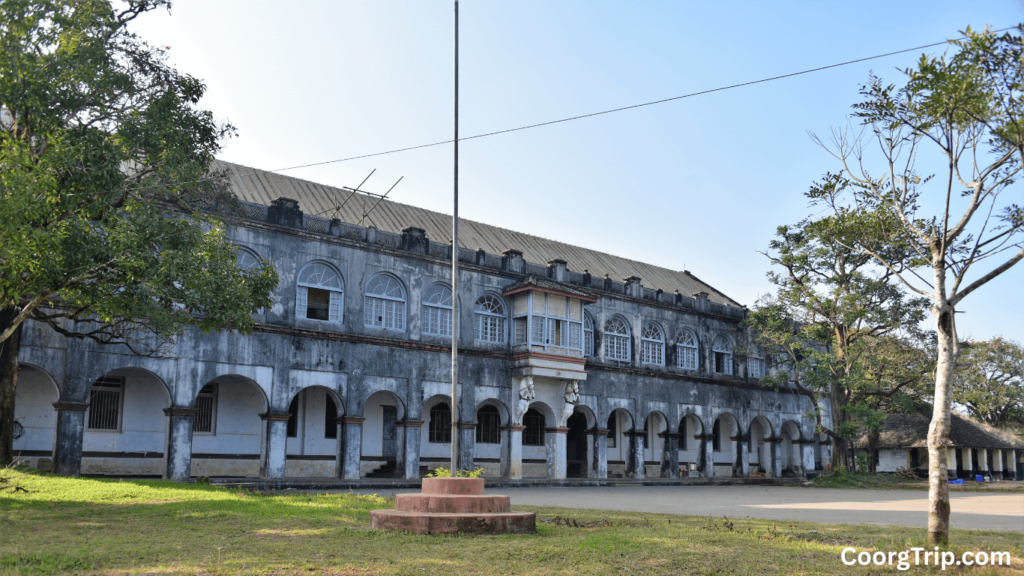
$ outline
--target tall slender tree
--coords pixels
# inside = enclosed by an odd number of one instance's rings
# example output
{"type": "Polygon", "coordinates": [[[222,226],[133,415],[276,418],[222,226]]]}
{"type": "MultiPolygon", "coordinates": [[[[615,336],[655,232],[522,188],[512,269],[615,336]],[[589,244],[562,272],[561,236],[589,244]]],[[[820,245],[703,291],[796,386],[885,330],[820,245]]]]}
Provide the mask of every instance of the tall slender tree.
{"type": "Polygon", "coordinates": [[[140,14],[171,5],[165,0],[128,0],[116,9],[106,0],[5,0],[0,3],[0,462],[12,459],[14,401],[22,327],[27,320],[44,323],[67,337],[88,339],[103,344],[124,344],[138,353],[153,354],[184,328],[252,330],[254,311],[271,304],[269,294],[278,278],[272,265],[241,271],[219,215],[230,215],[234,205],[221,176],[210,171],[215,154],[234,128],[216,123],[211,113],[197,107],[206,89],[203,83],[168,66],[164,51],[141,40],[127,28],[140,14]]]}
{"type": "Polygon", "coordinates": [[[933,411],[928,437],[929,463],[929,500],[928,541],[935,544],[949,540],[949,508],[947,475],[952,387],[958,349],[955,315],[964,299],[1024,259],[1024,211],[1007,192],[1018,182],[1024,160],[1024,43],[1022,26],[1012,33],[977,32],[968,28],[961,39],[950,41],[952,52],[940,57],[922,56],[915,67],[905,70],[906,82],[900,86],[889,85],[873,75],[860,91],[864,99],[854,106],[854,115],[865,129],[854,135],[850,129],[833,131],[832,143],[823,145],[841,164],[842,172],[816,192],[816,198],[839,215],[884,215],[850,231],[848,246],[873,257],[878,264],[887,268],[909,292],[928,298],[937,334],[937,349],[933,411]],[[911,251],[896,259],[884,251],[892,238],[908,237],[911,251]]]}

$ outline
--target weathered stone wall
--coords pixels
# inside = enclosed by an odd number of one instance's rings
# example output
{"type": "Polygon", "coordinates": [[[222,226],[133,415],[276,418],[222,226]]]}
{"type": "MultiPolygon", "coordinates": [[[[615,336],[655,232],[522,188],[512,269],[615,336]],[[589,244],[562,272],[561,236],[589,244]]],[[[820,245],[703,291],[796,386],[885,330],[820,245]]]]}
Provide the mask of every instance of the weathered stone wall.
{"type": "MultiPolygon", "coordinates": [[[[364,475],[385,464],[382,416],[385,407],[395,407],[398,420],[416,427],[402,428],[398,449],[399,468],[440,465],[430,460],[449,456],[449,445],[428,442],[430,406],[448,399],[450,375],[449,339],[423,333],[422,295],[431,284],[450,280],[450,263],[423,250],[419,253],[275,226],[248,223],[231,228],[231,239],[276,266],[282,279],[254,334],[184,332],[164,357],[138,357],[119,346],[105,347],[63,338],[37,323],[27,322],[21,358],[27,367],[19,385],[16,417],[31,431],[15,448],[37,459],[52,451],[59,471],[72,474],[76,460],[84,473],[187,475],[302,476],[364,475]],[[344,282],[342,313],[338,322],[311,320],[296,312],[296,280],[302,267],[312,262],[327,263],[339,272],[344,282]],[[387,330],[364,326],[364,288],[378,272],[399,279],[406,294],[404,330],[387,330]],[[120,427],[112,431],[83,431],[91,384],[103,375],[126,378],[120,427]],[[215,431],[191,433],[197,394],[210,382],[217,385],[215,431]],[[338,408],[337,438],[327,438],[325,413],[328,396],[338,408]],[[299,395],[299,419],[294,437],[286,434],[289,405],[299,395]]],[[[763,436],[777,440],[787,421],[795,432],[787,441],[813,439],[813,423],[805,417],[811,401],[789,390],[768,390],[747,377],[742,351],[747,336],[736,313],[699,297],[683,307],[681,295],[648,297],[636,281],[623,293],[599,292],[599,302],[585,307],[595,326],[595,356],[588,357],[578,410],[585,411],[591,431],[606,429],[613,410],[620,409],[614,436],[609,436],[606,459],[630,471],[636,441],[627,435],[652,420],[642,445],[647,474],[662,475],[662,455],[679,443],[679,462],[701,461],[717,420],[725,431],[720,450],[713,452],[715,475],[729,475],[738,470],[754,418],[764,421],[763,436]],[[631,330],[630,362],[607,361],[601,353],[604,324],[615,314],[627,319],[631,330]],[[640,335],[644,322],[656,321],[665,337],[664,366],[640,363],[640,335]],[[692,330],[699,339],[698,370],[677,368],[676,345],[684,330],[692,330]],[[710,343],[720,335],[733,343],[733,375],[714,373],[710,343]]],[[[522,274],[467,263],[459,272],[460,422],[472,423],[481,404],[496,405],[507,427],[514,396],[509,345],[476,341],[474,303],[485,294],[501,294],[503,288],[524,278],[522,274]]],[[[552,426],[563,401],[561,388],[538,386],[537,406],[552,426]]],[[[543,475],[549,449],[545,446],[523,446],[524,475],[543,475]]],[[[478,445],[472,455],[488,461],[501,458],[502,445],[478,445]]],[[[804,462],[798,443],[786,445],[795,463],[804,462]]],[[[488,475],[499,475],[499,463],[484,462],[488,475]]]]}

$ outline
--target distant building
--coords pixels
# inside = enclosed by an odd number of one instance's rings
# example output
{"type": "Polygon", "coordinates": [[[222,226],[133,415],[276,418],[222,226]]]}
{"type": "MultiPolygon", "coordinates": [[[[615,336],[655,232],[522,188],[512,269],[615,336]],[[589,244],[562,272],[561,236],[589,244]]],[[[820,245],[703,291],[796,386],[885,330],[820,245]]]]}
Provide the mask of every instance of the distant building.
{"type": "MultiPolygon", "coordinates": [[[[153,475],[182,480],[191,476],[286,477],[418,477],[424,469],[446,465],[451,443],[450,336],[457,330],[460,350],[459,441],[462,467],[482,466],[492,477],[722,476],[726,477],[802,475],[828,462],[830,446],[815,435],[810,400],[786,388],[777,390],[760,386],[770,359],[748,346],[743,307],[696,276],[476,222],[461,222],[459,293],[453,296],[450,283],[450,216],[263,171],[222,163],[232,174],[233,190],[243,202],[244,217],[231,220],[230,239],[240,247],[240,266],[275,265],[282,279],[253,334],[185,332],[167,358],[137,357],[123,349],[64,339],[40,324],[25,324],[15,415],[26,432],[14,445],[27,463],[67,474],[153,475]]],[[[666,233],[685,250],[717,250],[715,241],[666,233]]]]}
{"type": "MultiPolygon", "coordinates": [[[[947,469],[951,478],[964,478],[973,479],[978,475],[1007,480],[1024,480],[1024,441],[1006,432],[995,429],[955,413],[951,417],[950,444],[947,450],[947,469]]],[[[893,414],[885,418],[877,443],[871,455],[875,459],[877,472],[895,472],[900,468],[905,468],[922,477],[928,477],[928,456],[927,439],[930,417],[920,414],[893,414]]],[[[868,450],[867,438],[861,438],[857,446],[862,453],[868,450]]]]}

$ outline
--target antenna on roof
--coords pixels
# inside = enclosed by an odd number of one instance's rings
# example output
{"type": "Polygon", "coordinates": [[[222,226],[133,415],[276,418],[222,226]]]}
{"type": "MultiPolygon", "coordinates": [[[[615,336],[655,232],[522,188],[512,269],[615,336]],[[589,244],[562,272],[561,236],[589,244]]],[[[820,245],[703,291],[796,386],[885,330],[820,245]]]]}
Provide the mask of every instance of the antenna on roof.
{"type": "Polygon", "coordinates": [[[328,212],[333,209],[335,212],[332,218],[336,217],[339,213],[341,208],[353,197],[365,183],[373,174],[377,169],[373,169],[369,175],[364,179],[360,185],[355,188],[350,195],[343,203],[339,205],[334,208],[330,208],[315,215],[319,216],[328,212]]]}
{"type": "Polygon", "coordinates": [[[363,220],[369,218],[370,213],[383,201],[405,176],[401,176],[396,182],[385,194],[380,196],[376,203],[367,211],[363,215],[358,224],[358,225],[362,225],[363,220]]]}

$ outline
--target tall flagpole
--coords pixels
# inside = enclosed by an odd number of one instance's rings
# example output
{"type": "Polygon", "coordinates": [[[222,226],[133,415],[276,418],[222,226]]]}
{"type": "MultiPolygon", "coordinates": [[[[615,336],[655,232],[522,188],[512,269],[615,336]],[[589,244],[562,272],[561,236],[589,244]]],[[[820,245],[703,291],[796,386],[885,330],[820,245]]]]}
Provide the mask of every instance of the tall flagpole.
{"type": "Polygon", "coordinates": [[[453,315],[452,330],[451,385],[451,473],[454,478],[457,474],[458,464],[459,429],[458,376],[458,329],[459,325],[458,288],[458,259],[459,253],[458,230],[459,223],[458,206],[458,90],[459,86],[458,75],[458,0],[454,0],[454,189],[453,198],[454,202],[453,217],[452,268],[452,311],[453,315]]]}

